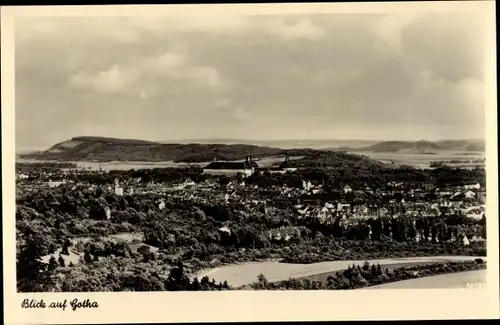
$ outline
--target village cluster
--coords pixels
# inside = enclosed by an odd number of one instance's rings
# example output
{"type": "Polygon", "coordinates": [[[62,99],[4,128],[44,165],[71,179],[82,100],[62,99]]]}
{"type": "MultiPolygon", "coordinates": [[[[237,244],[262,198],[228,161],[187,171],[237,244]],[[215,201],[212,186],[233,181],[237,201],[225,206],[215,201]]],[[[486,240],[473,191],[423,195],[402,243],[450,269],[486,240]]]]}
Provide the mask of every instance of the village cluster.
{"type": "MultiPolygon", "coordinates": [[[[158,209],[165,209],[165,199],[201,204],[206,203],[225,205],[237,204],[250,213],[256,211],[270,214],[274,210],[288,210],[299,218],[316,218],[321,223],[329,223],[340,218],[345,225],[362,220],[381,217],[404,218],[434,217],[446,215],[460,215],[480,221],[485,215],[485,188],[478,183],[466,184],[462,186],[438,188],[429,183],[416,183],[388,182],[384,188],[354,188],[347,184],[337,190],[337,195],[332,197],[321,183],[314,183],[309,180],[302,180],[302,186],[294,187],[283,185],[260,186],[248,183],[247,178],[258,170],[269,173],[294,173],[296,168],[287,168],[288,159],[278,167],[268,168],[260,168],[249,156],[244,162],[213,162],[208,164],[202,172],[210,176],[201,182],[194,182],[189,176],[180,182],[142,182],[142,178],[115,179],[114,184],[102,185],[66,180],[64,176],[73,173],[101,173],[94,171],[63,171],[55,173],[47,173],[37,178],[46,180],[31,181],[29,175],[18,173],[18,190],[26,193],[32,189],[65,187],[69,190],[94,193],[98,191],[119,196],[144,195],[154,195],[158,209]],[[223,184],[219,181],[222,176],[230,180],[223,184]]],[[[279,240],[289,240],[297,231],[292,227],[268,230],[270,239],[279,240]]],[[[474,236],[463,241],[475,241],[484,239],[474,236]]],[[[222,227],[219,231],[231,233],[229,227],[222,227]]],[[[107,207],[106,212],[107,218],[111,219],[111,211],[107,207]]]]}

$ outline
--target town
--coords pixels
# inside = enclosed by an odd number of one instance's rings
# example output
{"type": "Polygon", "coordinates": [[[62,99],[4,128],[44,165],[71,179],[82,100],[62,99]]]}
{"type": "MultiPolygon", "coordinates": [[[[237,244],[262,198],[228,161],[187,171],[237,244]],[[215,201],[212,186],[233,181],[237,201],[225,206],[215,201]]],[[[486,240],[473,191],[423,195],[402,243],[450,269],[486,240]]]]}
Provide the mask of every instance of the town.
{"type": "Polygon", "coordinates": [[[353,177],[353,183],[331,179],[332,168],[301,167],[301,159],[293,160],[286,156],[273,166],[261,167],[249,155],[244,161],[212,161],[201,167],[100,171],[79,169],[70,164],[17,163],[17,225],[19,241],[41,234],[36,245],[46,247],[41,263],[63,266],[67,277],[60,290],[82,290],[81,283],[70,281],[79,266],[94,263],[114,263],[123,258],[140,263],[152,263],[165,272],[180,262],[187,275],[193,276],[204,269],[240,262],[278,259],[288,263],[310,263],[334,260],[422,256],[432,256],[436,254],[486,256],[485,178],[483,170],[441,168],[418,171],[409,167],[379,166],[390,181],[369,183],[353,177]],[[433,176],[426,180],[425,173],[433,176]]]}

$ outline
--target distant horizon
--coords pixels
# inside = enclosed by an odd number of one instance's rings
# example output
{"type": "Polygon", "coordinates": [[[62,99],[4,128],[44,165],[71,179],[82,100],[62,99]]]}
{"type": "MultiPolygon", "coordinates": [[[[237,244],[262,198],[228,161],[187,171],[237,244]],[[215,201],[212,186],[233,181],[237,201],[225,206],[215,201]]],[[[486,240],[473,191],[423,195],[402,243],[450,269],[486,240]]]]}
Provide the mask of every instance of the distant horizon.
{"type": "Polygon", "coordinates": [[[54,145],[78,137],[96,137],[122,139],[147,141],[164,144],[179,143],[202,143],[206,144],[215,143],[232,142],[232,144],[244,144],[264,142],[345,142],[368,142],[372,143],[391,142],[417,142],[422,141],[431,142],[454,141],[481,141],[485,142],[486,138],[455,138],[427,139],[423,138],[410,140],[408,139],[397,140],[393,139],[369,139],[329,138],[318,139],[294,138],[268,139],[256,139],[218,138],[194,138],[162,140],[153,140],[138,138],[118,137],[114,137],[98,135],[77,135],[49,144],[19,145],[16,144],[16,153],[31,151],[47,150],[54,145]]]}

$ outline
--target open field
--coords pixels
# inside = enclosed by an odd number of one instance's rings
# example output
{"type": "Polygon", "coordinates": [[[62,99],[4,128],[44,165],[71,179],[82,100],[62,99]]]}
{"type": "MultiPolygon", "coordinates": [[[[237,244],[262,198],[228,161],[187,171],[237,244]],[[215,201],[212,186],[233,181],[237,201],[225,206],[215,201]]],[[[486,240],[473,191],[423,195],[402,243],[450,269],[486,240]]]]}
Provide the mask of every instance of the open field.
{"type": "MultiPolygon", "coordinates": [[[[293,278],[302,278],[346,269],[350,266],[355,265],[363,265],[366,260],[345,260],[341,261],[336,261],[307,264],[295,264],[281,263],[277,261],[263,262],[255,262],[226,266],[199,273],[198,277],[200,278],[206,275],[218,282],[227,281],[230,286],[239,287],[256,281],[259,274],[263,274],[269,282],[274,282],[286,280],[293,278]]],[[[367,260],[369,263],[380,264],[381,266],[398,264],[419,263],[427,263],[443,261],[460,261],[473,260],[478,257],[470,256],[437,256],[435,257],[392,258],[388,259],[367,260]]]]}
{"type": "MultiPolygon", "coordinates": [[[[151,251],[156,251],[159,249],[157,248],[143,243],[143,235],[140,233],[120,233],[111,235],[99,237],[104,240],[112,240],[123,241],[128,243],[129,248],[133,251],[137,251],[138,248],[145,245],[150,247],[151,251]]],[[[68,250],[69,255],[63,255],[61,254],[62,248],[57,249],[54,253],[49,255],[43,256],[42,260],[47,264],[51,257],[53,256],[57,259],[62,256],[67,266],[70,263],[76,265],[80,263],[80,258],[84,257],[82,253],[77,252],[73,247],[68,250]]],[[[71,240],[72,245],[76,245],[78,242],[82,242],[86,243],[94,239],[91,237],[76,237],[71,240]]]]}
{"type": "Polygon", "coordinates": [[[474,271],[470,271],[439,275],[420,278],[394,282],[380,285],[363,288],[364,289],[451,289],[449,288],[464,289],[471,285],[477,288],[485,288],[487,277],[487,270],[476,270],[474,271]]]}
{"type": "MultiPolygon", "coordinates": [[[[447,161],[461,161],[464,163],[459,166],[475,165],[467,162],[479,159],[485,159],[485,154],[478,152],[470,153],[449,151],[433,154],[411,153],[395,153],[365,152],[351,152],[354,154],[363,155],[376,160],[390,162],[397,164],[401,164],[410,165],[419,168],[429,168],[430,162],[447,161]]],[[[131,162],[122,161],[104,162],[80,161],[67,161],[70,163],[75,163],[79,169],[94,170],[101,170],[105,171],[114,170],[142,169],[157,168],[180,167],[186,167],[191,165],[204,167],[209,162],[193,163],[178,163],[173,161],[151,162],[146,161],[142,162],[137,161],[131,162]]],[[[254,159],[260,167],[267,167],[284,161],[284,156],[273,156],[254,159]]],[[[30,163],[39,162],[44,162],[39,160],[19,158],[15,160],[20,163],[26,162],[30,163]]],[[[291,160],[303,158],[299,156],[295,157],[289,157],[291,160]]]]}
{"type": "MultiPolygon", "coordinates": [[[[122,162],[124,161],[106,162],[68,161],[68,163],[75,163],[79,169],[92,170],[100,170],[104,171],[117,170],[143,169],[164,168],[174,167],[176,168],[181,167],[185,167],[191,165],[198,165],[203,166],[208,163],[189,164],[183,163],[177,163],[172,161],[156,162],[122,162]]],[[[16,162],[23,163],[42,163],[47,161],[27,159],[17,159],[16,162]]]]}
{"type": "Polygon", "coordinates": [[[404,164],[414,166],[414,167],[425,168],[429,167],[430,163],[434,161],[445,161],[454,160],[467,161],[485,158],[485,154],[478,152],[464,154],[464,152],[458,151],[446,151],[433,154],[411,153],[394,153],[386,152],[388,153],[374,152],[352,152],[356,154],[367,156],[373,159],[385,161],[392,161],[398,164],[404,164]]]}
{"type": "MultiPolygon", "coordinates": [[[[206,166],[209,162],[193,163],[178,163],[173,161],[155,162],[125,162],[121,161],[109,162],[96,162],[74,161],[70,161],[67,163],[75,163],[79,169],[92,170],[101,170],[105,171],[116,170],[144,169],[163,168],[175,168],[193,166],[198,166],[202,167],[206,166]]],[[[285,158],[284,156],[274,156],[272,157],[266,157],[258,159],[254,159],[260,167],[266,167],[283,162],[285,158]]],[[[43,161],[28,159],[17,159],[17,162],[22,163],[36,163],[47,162],[43,161]]],[[[303,158],[300,156],[293,156],[288,158],[291,160],[303,158]]]]}

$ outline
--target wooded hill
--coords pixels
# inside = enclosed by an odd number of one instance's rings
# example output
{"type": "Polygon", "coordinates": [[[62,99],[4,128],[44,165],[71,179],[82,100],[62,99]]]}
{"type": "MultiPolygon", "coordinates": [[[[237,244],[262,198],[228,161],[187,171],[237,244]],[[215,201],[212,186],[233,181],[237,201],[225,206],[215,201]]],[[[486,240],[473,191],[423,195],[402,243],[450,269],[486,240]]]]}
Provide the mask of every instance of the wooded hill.
{"type": "Polygon", "coordinates": [[[45,151],[29,154],[20,155],[23,158],[45,160],[70,161],[97,161],[101,162],[118,161],[148,161],[153,162],[164,161],[187,162],[203,162],[215,160],[235,160],[244,159],[248,154],[255,158],[259,157],[280,155],[285,153],[284,149],[250,145],[202,144],[193,144],[163,143],[137,140],[121,139],[98,137],[75,137],[71,139],[57,144],[45,151]]]}
{"type": "Polygon", "coordinates": [[[44,160],[65,161],[96,161],[100,162],[121,161],[145,161],[150,162],[169,161],[189,163],[197,163],[218,160],[241,160],[250,155],[255,158],[290,155],[288,156],[307,156],[328,155],[332,152],[391,152],[420,153],[435,153],[440,151],[453,150],[468,152],[484,151],[484,142],[472,140],[456,140],[432,142],[426,141],[409,142],[399,141],[388,141],[357,149],[348,147],[326,149],[287,149],[247,144],[232,144],[182,143],[164,143],[139,140],[84,136],[86,137],[76,137],[56,144],[44,151],[20,155],[20,158],[44,160]]]}
{"type": "Polygon", "coordinates": [[[335,150],[340,150],[355,152],[389,152],[394,153],[398,152],[411,153],[436,153],[444,151],[484,152],[485,148],[485,144],[484,141],[478,140],[446,140],[433,142],[421,140],[423,141],[386,141],[365,147],[359,148],[353,148],[347,147],[339,148],[335,148],[335,150]]]}

